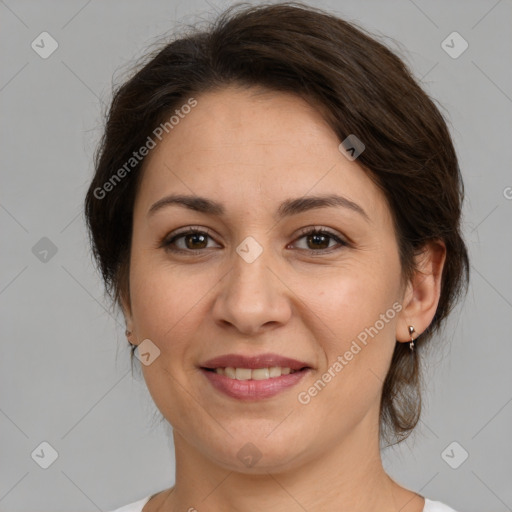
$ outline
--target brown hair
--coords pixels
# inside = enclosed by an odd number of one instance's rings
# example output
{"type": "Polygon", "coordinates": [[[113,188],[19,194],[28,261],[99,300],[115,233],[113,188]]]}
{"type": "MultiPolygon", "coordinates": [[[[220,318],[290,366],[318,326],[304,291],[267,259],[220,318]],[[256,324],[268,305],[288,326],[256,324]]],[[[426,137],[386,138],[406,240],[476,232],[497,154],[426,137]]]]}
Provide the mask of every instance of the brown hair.
{"type": "Polygon", "coordinates": [[[119,171],[160,124],[193,95],[231,85],[246,87],[258,86],[299,95],[318,108],[341,141],[353,133],[367,146],[357,161],[381,189],[392,211],[404,282],[411,278],[415,270],[414,257],[428,241],[443,239],[447,249],[439,305],[430,326],[416,341],[415,355],[411,358],[408,343],[397,343],[383,388],[381,406],[381,436],[402,441],[418,423],[421,407],[419,354],[467,288],[469,277],[468,253],[459,228],[464,190],[456,155],[445,121],[433,102],[416,82],[402,60],[363,30],[322,10],[295,1],[272,5],[233,5],[225,11],[206,29],[194,29],[148,55],[133,76],[115,90],[102,139],[95,156],[95,173],[85,199],[85,213],[94,255],[113,305],[121,306],[121,296],[129,303],[128,277],[134,200],[142,175],[143,159],[120,179],[119,171]]]}

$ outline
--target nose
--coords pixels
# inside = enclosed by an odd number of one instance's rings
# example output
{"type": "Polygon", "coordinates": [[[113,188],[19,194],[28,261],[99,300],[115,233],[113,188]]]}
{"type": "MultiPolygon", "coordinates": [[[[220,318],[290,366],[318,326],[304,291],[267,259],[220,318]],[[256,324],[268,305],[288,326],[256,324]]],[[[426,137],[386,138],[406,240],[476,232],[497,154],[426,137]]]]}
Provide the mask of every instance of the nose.
{"type": "Polygon", "coordinates": [[[245,335],[252,336],[286,324],[290,319],[292,312],[289,289],[280,277],[276,264],[265,249],[255,260],[249,263],[235,252],[233,256],[233,267],[222,280],[213,308],[213,316],[216,322],[225,328],[228,326],[245,335]]]}

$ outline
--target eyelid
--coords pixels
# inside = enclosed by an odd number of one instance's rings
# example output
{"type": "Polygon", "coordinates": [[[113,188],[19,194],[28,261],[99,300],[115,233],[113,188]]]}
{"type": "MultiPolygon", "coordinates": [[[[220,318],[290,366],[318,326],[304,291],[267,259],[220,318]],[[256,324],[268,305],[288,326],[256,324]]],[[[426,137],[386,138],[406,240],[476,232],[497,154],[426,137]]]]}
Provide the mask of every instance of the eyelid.
{"type": "MultiPolygon", "coordinates": [[[[291,244],[307,235],[314,234],[323,234],[327,235],[337,242],[340,247],[333,247],[326,249],[315,250],[307,249],[299,249],[310,254],[320,255],[327,254],[343,247],[350,246],[351,242],[344,236],[328,228],[317,225],[302,227],[294,238],[291,244]]],[[[171,245],[179,238],[188,234],[198,233],[203,234],[215,241],[211,230],[205,227],[191,226],[186,226],[164,236],[160,243],[158,244],[158,248],[162,248],[167,251],[180,253],[197,254],[206,250],[204,249],[187,249],[171,248],[171,245]]]]}
{"type": "Polygon", "coordinates": [[[204,249],[200,250],[169,249],[172,243],[178,238],[185,235],[190,234],[197,233],[205,235],[213,240],[212,231],[208,228],[204,227],[192,226],[187,226],[167,234],[161,239],[157,247],[172,251],[193,253],[200,251],[204,251],[204,249]]]}
{"type": "Polygon", "coordinates": [[[332,247],[325,249],[320,250],[302,249],[302,250],[313,255],[317,255],[328,254],[344,247],[349,247],[352,243],[343,235],[324,226],[315,225],[302,228],[300,230],[292,243],[293,243],[307,235],[316,234],[328,235],[332,239],[336,241],[339,247],[332,247]]]}
{"type": "Polygon", "coordinates": [[[329,228],[319,225],[311,225],[313,226],[308,226],[300,229],[297,236],[303,236],[312,232],[316,232],[323,233],[331,235],[335,238],[339,239],[343,242],[348,243],[348,240],[341,234],[329,228]]]}

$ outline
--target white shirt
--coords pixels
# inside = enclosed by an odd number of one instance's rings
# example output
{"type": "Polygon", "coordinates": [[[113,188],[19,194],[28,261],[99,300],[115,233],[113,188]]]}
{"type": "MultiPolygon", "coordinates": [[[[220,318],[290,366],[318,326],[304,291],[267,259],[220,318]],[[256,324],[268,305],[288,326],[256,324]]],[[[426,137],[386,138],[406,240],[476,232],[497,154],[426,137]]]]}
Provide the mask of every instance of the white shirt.
{"type": "MultiPolygon", "coordinates": [[[[440,502],[436,501],[432,501],[426,498],[425,499],[425,504],[423,512],[456,512],[455,510],[444,504],[440,502]]],[[[148,502],[152,495],[117,509],[110,512],[142,512],[143,506],[148,502]]]]}

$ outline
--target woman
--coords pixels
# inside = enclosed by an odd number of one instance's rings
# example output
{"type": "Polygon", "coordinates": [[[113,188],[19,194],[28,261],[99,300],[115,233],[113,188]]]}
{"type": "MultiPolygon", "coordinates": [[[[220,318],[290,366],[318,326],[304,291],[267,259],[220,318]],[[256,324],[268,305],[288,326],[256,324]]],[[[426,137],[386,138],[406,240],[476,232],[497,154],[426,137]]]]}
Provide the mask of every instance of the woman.
{"type": "Polygon", "coordinates": [[[396,443],[406,438],[420,419],[420,358],[468,283],[468,256],[459,225],[464,190],[454,149],[443,117],[397,56],[359,29],[335,16],[299,3],[229,8],[210,28],[185,35],[157,51],[114,95],[85,206],[94,254],[114,304],[122,307],[133,354],[140,359],[146,384],[163,417],[172,425],[176,457],[176,486],[118,509],[132,512],[302,510],[315,511],[446,512],[454,509],[401,486],[384,472],[380,452],[381,442],[396,443]]]}

